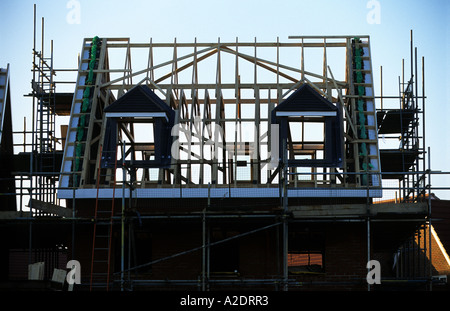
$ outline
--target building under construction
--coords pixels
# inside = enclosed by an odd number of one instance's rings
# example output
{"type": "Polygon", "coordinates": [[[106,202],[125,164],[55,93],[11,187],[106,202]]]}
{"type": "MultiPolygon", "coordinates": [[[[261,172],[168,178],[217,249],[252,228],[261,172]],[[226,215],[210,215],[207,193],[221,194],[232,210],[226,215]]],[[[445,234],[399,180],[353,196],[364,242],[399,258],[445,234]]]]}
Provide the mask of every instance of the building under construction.
{"type": "Polygon", "coordinates": [[[403,62],[403,72],[399,78],[399,94],[383,95],[383,88],[375,91],[370,36],[292,36],[286,41],[218,42],[132,42],[127,38],[94,37],[83,39],[73,92],[59,92],[53,64],[53,47],[47,56],[34,45],[30,96],[33,112],[32,130],[12,131],[9,66],[1,69],[0,84],[1,167],[0,226],[2,243],[0,273],[2,287],[29,286],[67,289],[67,282],[55,287],[55,271],[66,270],[68,260],[78,260],[81,276],[70,290],[218,290],[234,289],[275,290],[378,290],[406,289],[423,290],[447,289],[446,275],[450,273],[445,208],[450,204],[434,196],[425,142],[425,105],[424,58],[418,61],[411,34],[410,68],[403,62]],[[380,262],[381,282],[370,282],[373,260],[380,262]],[[395,141],[392,149],[380,149],[380,139],[395,141]],[[66,117],[68,124],[58,124],[59,117],[66,117]],[[32,276],[31,269],[38,269],[38,276],[32,276]]]}

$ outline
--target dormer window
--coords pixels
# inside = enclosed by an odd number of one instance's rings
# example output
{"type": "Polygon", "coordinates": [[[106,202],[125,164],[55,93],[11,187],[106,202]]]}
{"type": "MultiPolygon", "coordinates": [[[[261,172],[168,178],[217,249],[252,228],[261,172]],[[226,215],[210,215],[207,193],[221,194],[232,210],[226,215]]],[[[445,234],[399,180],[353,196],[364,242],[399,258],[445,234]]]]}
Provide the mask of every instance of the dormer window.
{"type": "Polygon", "coordinates": [[[102,167],[114,167],[115,153],[117,148],[119,131],[123,131],[121,136],[129,141],[130,148],[126,151],[125,155],[131,154],[131,160],[125,161],[128,166],[143,168],[166,168],[170,166],[171,162],[171,146],[172,140],[171,131],[174,124],[174,111],[149,88],[146,86],[136,86],[110,105],[104,110],[107,124],[105,134],[102,156],[102,167]]]}
{"type": "Polygon", "coordinates": [[[287,165],[293,167],[341,167],[343,158],[343,124],[341,110],[339,105],[335,105],[326,99],[308,84],[304,84],[285,100],[273,109],[271,117],[271,123],[279,125],[279,157],[280,161],[283,159],[284,145],[287,150],[287,165]]]}

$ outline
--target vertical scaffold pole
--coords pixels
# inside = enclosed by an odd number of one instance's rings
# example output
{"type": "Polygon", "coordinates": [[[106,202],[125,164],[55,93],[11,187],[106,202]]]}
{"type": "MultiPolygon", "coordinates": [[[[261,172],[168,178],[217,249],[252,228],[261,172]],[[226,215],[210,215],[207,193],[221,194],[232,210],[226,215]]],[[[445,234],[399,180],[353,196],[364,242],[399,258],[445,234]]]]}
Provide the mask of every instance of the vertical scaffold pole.
{"type": "Polygon", "coordinates": [[[208,183],[208,192],[207,207],[203,209],[202,220],[202,246],[203,244],[202,251],[202,291],[206,291],[207,271],[207,260],[209,260],[209,257],[207,253],[207,243],[206,234],[207,236],[206,227],[206,211],[210,206],[210,183],[208,183]]]}
{"type": "Polygon", "coordinates": [[[287,147],[287,142],[285,138],[283,141],[283,290],[286,291],[288,290],[288,221],[287,217],[288,207],[288,201],[287,188],[288,176],[287,147]]]}
{"type": "Polygon", "coordinates": [[[431,216],[431,164],[431,159],[430,148],[428,145],[428,199],[428,224],[429,246],[429,261],[428,259],[429,265],[429,291],[432,291],[432,267],[433,269],[432,262],[432,234],[431,229],[432,231],[431,216]]]}
{"type": "Polygon", "coordinates": [[[125,220],[124,216],[125,210],[125,191],[126,177],[125,156],[125,140],[123,140],[122,153],[122,170],[123,174],[122,189],[122,200],[121,221],[121,277],[120,281],[121,285],[121,291],[124,291],[124,267],[125,249],[124,245],[125,239],[125,220]]]}
{"type": "MultiPolygon", "coordinates": [[[[370,212],[369,193],[369,183],[367,183],[367,198],[366,205],[367,219],[366,224],[367,222],[367,262],[369,263],[371,260],[371,233],[370,216],[370,212]]],[[[368,291],[371,291],[371,284],[368,282],[367,281],[368,287],[368,291]]],[[[369,266],[368,268],[368,273],[371,268],[369,266]]]]}

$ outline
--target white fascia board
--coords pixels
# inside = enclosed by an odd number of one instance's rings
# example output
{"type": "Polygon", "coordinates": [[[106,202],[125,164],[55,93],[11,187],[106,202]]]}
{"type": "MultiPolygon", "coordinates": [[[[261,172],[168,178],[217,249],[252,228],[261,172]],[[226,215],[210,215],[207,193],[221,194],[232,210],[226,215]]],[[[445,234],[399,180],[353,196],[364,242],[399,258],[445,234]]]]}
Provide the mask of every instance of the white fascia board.
{"type": "Polygon", "coordinates": [[[159,118],[157,117],[165,118],[167,122],[168,120],[166,113],[162,112],[108,112],[104,115],[108,118],[132,117],[133,118],[159,118]]]}
{"type": "Polygon", "coordinates": [[[331,116],[335,116],[337,115],[336,111],[277,111],[275,116],[282,117],[289,117],[308,116],[324,116],[322,117],[331,116]]]}
{"type": "MultiPolygon", "coordinates": [[[[366,189],[324,188],[300,188],[296,189],[288,189],[288,197],[366,197],[366,196],[378,198],[382,197],[382,189],[378,188],[370,189],[368,193],[366,189]]],[[[186,188],[182,189],[174,188],[138,188],[133,191],[133,198],[161,198],[165,199],[178,198],[208,198],[208,188],[186,188]]],[[[210,188],[210,198],[229,198],[276,198],[280,196],[278,186],[271,188],[210,188]]],[[[63,189],[58,189],[58,198],[65,199],[77,198],[91,198],[95,199],[97,195],[97,189],[93,188],[91,189],[76,189],[74,194],[73,190],[63,189]]],[[[119,198],[123,196],[122,189],[116,189],[114,194],[112,188],[100,189],[98,194],[99,198],[113,198],[111,197],[119,198]]],[[[129,189],[125,189],[125,197],[129,197],[129,189]]]]}

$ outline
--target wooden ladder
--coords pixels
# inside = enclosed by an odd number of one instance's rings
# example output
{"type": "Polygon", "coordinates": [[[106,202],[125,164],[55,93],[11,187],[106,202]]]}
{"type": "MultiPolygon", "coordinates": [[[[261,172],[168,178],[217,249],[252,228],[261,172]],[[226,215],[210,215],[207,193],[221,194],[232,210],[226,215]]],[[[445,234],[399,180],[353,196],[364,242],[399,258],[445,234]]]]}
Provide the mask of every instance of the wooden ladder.
{"type": "MultiPolygon", "coordinates": [[[[113,225],[114,208],[116,181],[117,157],[116,155],[115,160],[114,169],[103,169],[107,173],[102,175],[101,161],[102,157],[100,156],[97,174],[97,190],[94,219],[92,250],[91,272],[90,279],[90,290],[104,290],[108,291],[110,286],[111,266],[111,257],[113,225]],[[101,182],[103,179],[112,184],[112,197],[104,197],[100,196],[101,182]]],[[[100,155],[102,154],[102,146],[100,146],[100,155]]]]}

